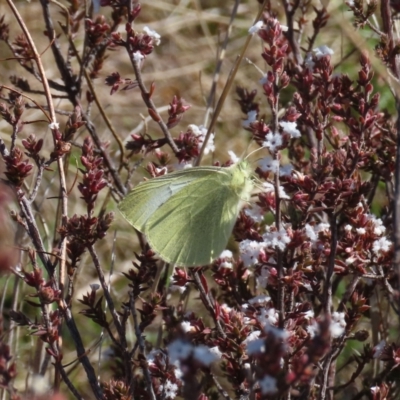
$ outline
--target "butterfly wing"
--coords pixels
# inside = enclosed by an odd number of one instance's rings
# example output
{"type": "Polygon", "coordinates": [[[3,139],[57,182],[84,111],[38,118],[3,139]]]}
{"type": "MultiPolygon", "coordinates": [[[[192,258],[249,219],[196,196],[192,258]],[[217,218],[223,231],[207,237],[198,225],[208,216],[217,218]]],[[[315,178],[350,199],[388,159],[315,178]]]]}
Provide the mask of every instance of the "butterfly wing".
{"type": "Polygon", "coordinates": [[[184,187],[169,197],[167,201],[158,208],[148,220],[145,226],[145,233],[150,245],[165,261],[179,265],[195,266],[210,264],[225,249],[238,214],[240,199],[237,192],[232,185],[233,174],[231,168],[224,169],[210,168],[204,176],[185,183],[184,187]]]}
{"type": "Polygon", "coordinates": [[[159,208],[172,196],[181,190],[187,185],[194,181],[202,178],[210,173],[210,171],[214,171],[218,168],[212,167],[199,167],[175,172],[155,178],[149,180],[138,184],[118,205],[119,210],[126,220],[138,230],[144,232],[146,222],[155,212],[159,208]]]}

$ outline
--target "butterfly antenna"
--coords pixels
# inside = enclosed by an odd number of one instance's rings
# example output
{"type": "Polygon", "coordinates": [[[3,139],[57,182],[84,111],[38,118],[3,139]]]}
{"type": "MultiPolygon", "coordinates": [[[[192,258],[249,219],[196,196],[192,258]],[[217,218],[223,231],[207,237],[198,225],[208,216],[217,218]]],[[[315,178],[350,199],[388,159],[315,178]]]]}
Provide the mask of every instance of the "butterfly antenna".
{"type": "Polygon", "coordinates": [[[248,157],[257,152],[258,151],[265,149],[263,148],[265,147],[260,147],[250,152],[245,158],[245,160],[249,158],[248,157]]]}

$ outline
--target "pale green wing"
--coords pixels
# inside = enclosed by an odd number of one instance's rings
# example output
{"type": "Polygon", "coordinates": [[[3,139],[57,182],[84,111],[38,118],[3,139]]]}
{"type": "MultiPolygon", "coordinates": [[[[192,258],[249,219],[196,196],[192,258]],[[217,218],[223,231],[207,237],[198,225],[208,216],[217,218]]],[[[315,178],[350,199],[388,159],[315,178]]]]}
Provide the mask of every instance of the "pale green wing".
{"type": "Polygon", "coordinates": [[[154,212],[172,196],[179,191],[192,182],[205,177],[221,169],[217,167],[198,167],[175,172],[140,183],[118,204],[118,208],[125,219],[139,231],[144,232],[146,222],[154,212]]]}
{"type": "Polygon", "coordinates": [[[218,169],[210,173],[205,177],[194,180],[170,197],[148,220],[145,226],[145,233],[151,247],[155,251],[166,261],[174,264],[184,266],[205,265],[211,263],[225,248],[233,228],[239,209],[240,197],[232,185],[233,171],[230,167],[226,169],[218,169]]]}

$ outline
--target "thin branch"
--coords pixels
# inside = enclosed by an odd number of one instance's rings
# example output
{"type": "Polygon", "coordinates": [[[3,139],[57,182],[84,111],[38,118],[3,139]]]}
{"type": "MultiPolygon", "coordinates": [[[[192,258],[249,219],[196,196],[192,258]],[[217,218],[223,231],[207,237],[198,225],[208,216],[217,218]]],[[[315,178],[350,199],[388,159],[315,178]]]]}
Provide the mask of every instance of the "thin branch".
{"type": "MultiPolygon", "coordinates": [[[[144,357],[146,356],[145,349],[142,332],[139,327],[138,318],[135,305],[135,298],[132,289],[129,294],[130,302],[130,309],[134,324],[135,334],[136,335],[140,352],[144,357]]],[[[147,361],[142,361],[141,366],[145,378],[146,384],[147,392],[151,400],[156,400],[156,395],[155,395],[151,379],[151,375],[147,365],[147,361]]],[[[132,397],[133,395],[133,389],[132,382],[129,386],[131,392],[132,397]]]]}
{"type": "MultiPolygon", "coordinates": [[[[217,120],[221,111],[226,98],[232,86],[234,79],[248,47],[253,36],[249,34],[246,39],[246,41],[240,53],[235,62],[234,66],[230,72],[225,85],[222,93],[219,99],[206,134],[200,153],[197,159],[196,158],[195,166],[200,165],[206,147],[217,120]]],[[[256,22],[260,19],[268,0],[264,0],[254,21],[256,22]]]]}

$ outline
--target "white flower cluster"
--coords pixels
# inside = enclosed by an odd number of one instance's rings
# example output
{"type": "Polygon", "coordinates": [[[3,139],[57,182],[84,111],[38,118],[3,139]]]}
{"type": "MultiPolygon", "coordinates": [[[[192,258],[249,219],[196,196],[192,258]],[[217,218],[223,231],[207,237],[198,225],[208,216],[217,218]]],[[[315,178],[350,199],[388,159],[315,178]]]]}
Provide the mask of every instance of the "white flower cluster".
{"type": "MultiPolygon", "coordinates": [[[[283,145],[283,135],[279,132],[269,132],[266,136],[262,146],[266,148],[273,154],[283,145]]],[[[296,122],[280,121],[279,124],[282,129],[284,133],[288,134],[292,138],[297,138],[301,137],[301,133],[297,128],[296,122]]]]}
{"type": "Polygon", "coordinates": [[[282,251],[285,250],[286,246],[290,243],[291,239],[287,232],[283,227],[279,231],[275,230],[270,227],[266,227],[266,233],[262,236],[263,240],[262,242],[258,242],[253,240],[243,240],[239,245],[239,249],[243,263],[247,268],[257,263],[259,256],[264,253],[266,248],[276,248],[282,251]]]}
{"type": "Polygon", "coordinates": [[[204,345],[194,346],[188,342],[184,341],[180,339],[177,339],[168,346],[168,352],[170,361],[174,364],[176,362],[185,360],[191,356],[197,361],[205,366],[210,366],[212,362],[216,361],[220,356],[220,352],[218,348],[216,350],[215,348],[211,349],[204,345]]]}
{"type": "Polygon", "coordinates": [[[224,250],[220,255],[218,258],[222,261],[219,267],[222,268],[232,269],[233,267],[232,260],[233,262],[233,253],[229,250],[224,250]]]}
{"type": "Polygon", "coordinates": [[[333,338],[337,338],[341,336],[344,332],[346,327],[345,314],[344,312],[336,312],[332,313],[332,320],[330,326],[330,331],[333,338]]]}
{"type": "Polygon", "coordinates": [[[270,247],[277,248],[282,251],[284,251],[287,245],[290,243],[291,239],[287,232],[284,228],[280,228],[279,231],[275,230],[272,230],[271,227],[267,227],[267,232],[263,235],[264,243],[265,241],[267,247],[270,247]]]}
{"type": "Polygon", "coordinates": [[[318,239],[318,233],[330,229],[330,225],[326,223],[320,223],[316,225],[311,226],[313,225],[306,224],[304,228],[306,236],[309,238],[312,243],[315,243],[318,239]]]}
{"type": "MultiPolygon", "coordinates": [[[[165,398],[173,399],[177,396],[179,388],[177,384],[168,379],[165,381],[164,385],[160,385],[159,390],[160,392],[165,394],[165,398]]],[[[159,350],[152,350],[147,356],[147,361],[149,365],[156,365],[155,359],[157,356],[159,362],[164,368],[166,365],[166,357],[167,357],[165,353],[159,350]]],[[[175,369],[174,370],[174,374],[176,379],[181,380],[183,373],[180,368],[179,361],[172,363],[168,363],[174,365],[175,369]]]]}
{"type": "Polygon", "coordinates": [[[266,148],[271,152],[269,153],[273,154],[281,147],[283,143],[283,139],[281,133],[277,132],[273,133],[274,132],[269,132],[265,137],[265,139],[262,145],[262,146],[266,148]]]}
{"type": "Polygon", "coordinates": [[[245,128],[249,128],[251,124],[252,123],[256,121],[257,121],[257,112],[256,110],[252,110],[247,113],[247,120],[245,120],[242,122],[242,126],[245,128]]]}
{"type": "Polygon", "coordinates": [[[165,384],[164,385],[160,385],[159,389],[161,393],[164,393],[166,399],[173,399],[177,396],[178,390],[178,386],[177,384],[170,381],[171,380],[166,380],[165,384]]]}
{"type": "Polygon", "coordinates": [[[313,53],[314,52],[317,59],[319,59],[325,56],[334,54],[334,52],[332,49],[325,45],[322,45],[317,48],[313,49],[313,53]]]}
{"type": "MultiPolygon", "coordinates": [[[[262,185],[263,188],[266,193],[273,192],[275,192],[275,188],[274,185],[268,182],[264,182],[262,185]]],[[[280,199],[290,199],[290,198],[286,193],[283,187],[284,186],[279,186],[279,192],[278,192],[280,199]]]]}
{"type": "Polygon", "coordinates": [[[283,131],[291,136],[291,138],[297,138],[301,137],[301,133],[300,132],[297,128],[297,126],[296,122],[280,121],[279,124],[282,127],[283,131]]]}
{"type": "Polygon", "coordinates": [[[283,166],[281,166],[279,160],[274,160],[271,156],[267,156],[258,161],[259,168],[260,166],[261,171],[266,172],[278,173],[279,171],[279,176],[282,177],[286,177],[291,176],[293,170],[293,166],[292,164],[288,164],[283,166]]]}
{"type": "MultiPolygon", "coordinates": [[[[207,128],[201,125],[199,126],[192,124],[188,126],[188,128],[194,135],[196,135],[199,140],[199,150],[200,150],[204,142],[205,137],[207,133],[207,128]]],[[[215,134],[211,133],[205,149],[204,151],[204,155],[207,155],[215,151],[214,139],[214,135],[215,134]]]]}
{"type": "MultiPolygon", "coordinates": [[[[372,250],[375,255],[379,256],[390,251],[393,244],[392,241],[387,238],[387,236],[383,236],[386,232],[386,228],[383,224],[383,221],[379,218],[372,214],[367,214],[366,216],[368,221],[367,225],[372,231],[374,235],[378,236],[375,240],[372,245],[372,250]]],[[[351,225],[347,224],[344,228],[346,232],[351,232],[354,228],[356,233],[361,236],[367,234],[368,229],[364,227],[355,228],[351,225]]],[[[353,261],[353,258],[349,259],[353,261]]]]}
{"type": "Polygon", "coordinates": [[[264,218],[265,213],[263,209],[259,206],[256,204],[252,204],[250,208],[246,208],[244,211],[244,213],[254,221],[258,223],[262,222],[264,218]]]}
{"type": "Polygon", "coordinates": [[[161,40],[161,36],[155,31],[151,29],[147,26],[146,25],[143,29],[144,33],[151,37],[153,40],[154,45],[157,46],[160,44],[161,40]]]}

